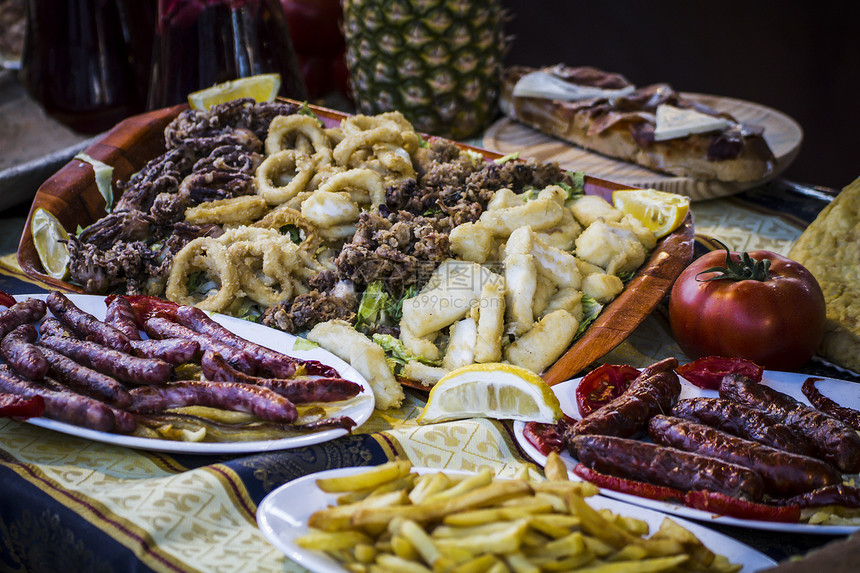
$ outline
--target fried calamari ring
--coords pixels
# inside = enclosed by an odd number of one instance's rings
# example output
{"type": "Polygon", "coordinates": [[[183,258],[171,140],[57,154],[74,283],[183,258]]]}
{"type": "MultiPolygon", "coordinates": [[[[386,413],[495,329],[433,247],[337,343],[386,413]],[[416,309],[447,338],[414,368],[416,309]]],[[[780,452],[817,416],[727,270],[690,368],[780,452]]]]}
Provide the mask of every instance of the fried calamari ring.
{"type": "Polygon", "coordinates": [[[232,265],[227,250],[219,240],[209,237],[200,237],[191,241],[176,254],[167,280],[166,293],[168,299],[183,305],[194,306],[209,311],[217,312],[226,308],[237,296],[240,286],[238,274],[232,265]],[[199,301],[188,292],[188,280],[194,271],[202,271],[220,282],[219,290],[199,301]]]}
{"type": "Polygon", "coordinates": [[[403,178],[414,178],[416,174],[412,163],[412,159],[408,152],[402,147],[389,144],[380,144],[373,147],[381,165],[387,170],[398,174],[403,178]]]}
{"type": "Polygon", "coordinates": [[[294,253],[297,247],[288,240],[282,241],[270,237],[261,241],[239,241],[230,245],[228,250],[231,261],[239,276],[240,287],[245,296],[264,306],[272,306],[292,296],[293,286],[289,256],[285,254],[284,249],[293,251],[292,266],[296,266],[300,263],[294,253]]]}
{"type": "Polygon", "coordinates": [[[247,195],[238,197],[215,200],[202,203],[185,211],[185,221],[195,225],[218,224],[238,224],[250,222],[259,219],[268,211],[267,203],[262,197],[254,195],[247,195]]]}
{"type": "Polygon", "coordinates": [[[360,150],[372,149],[374,145],[385,143],[399,145],[403,145],[402,131],[393,127],[385,126],[375,128],[346,135],[342,141],[336,145],[333,151],[333,159],[337,165],[348,166],[353,155],[360,150]]]}
{"type": "Polygon", "coordinates": [[[295,148],[301,148],[301,136],[305,137],[314,151],[308,155],[328,152],[329,156],[332,148],[327,136],[317,119],[306,115],[295,114],[287,116],[277,116],[271,122],[265,144],[266,155],[270,155],[286,149],[295,148]]]}
{"type": "Polygon", "coordinates": [[[381,176],[372,169],[353,169],[333,175],[320,186],[317,192],[323,191],[328,192],[349,191],[352,200],[358,203],[370,203],[374,205],[380,205],[385,203],[385,188],[381,176]]]}
{"type": "Polygon", "coordinates": [[[401,112],[397,111],[391,111],[371,116],[359,114],[348,117],[341,122],[341,126],[343,133],[347,135],[380,127],[389,127],[402,132],[414,132],[414,128],[401,112]]]}
{"type": "Polygon", "coordinates": [[[294,150],[283,150],[270,155],[261,163],[256,172],[257,193],[265,200],[268,205],[279,205],[292,198],[304,189],[315,172],[315,160],[307,155],[294,150]]]}
{"type": "Polygon", "coordinates": [[[299,246],[300,249],[309,253],[314,253],[320,243],[320,238],[317,231],[317,227],[305,218],[298,210],[282,206],[274,210],[252,225],[254,228],[273,229],[281,232],[285,227],[294,226],[304,235],[299,246]]]}

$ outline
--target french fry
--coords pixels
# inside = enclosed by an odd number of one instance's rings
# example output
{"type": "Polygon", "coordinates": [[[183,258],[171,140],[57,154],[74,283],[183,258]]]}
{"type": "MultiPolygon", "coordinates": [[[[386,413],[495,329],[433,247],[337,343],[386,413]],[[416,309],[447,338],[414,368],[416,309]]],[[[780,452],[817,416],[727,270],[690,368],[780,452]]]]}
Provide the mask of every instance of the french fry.
{"type": "Polygon", "coordinates": [[[352,515],[352,524],[356,526],[385,525],[392,519],[396,517],[401,517],[420,522],[425,522],[440,519],[450,513],[487,505],[526,493],[531,490],[527,483],[509,480],[501,480],[473,490],[454,498],[439,502],[408,506],[395,506],[378,508],[360,508],[352,515]]]}
{"type": "Polygon", "coordinates": [[[654,558],[632,561],[622,561],[592,565],[579,569],[579,573],[656,573],[662,571],[668,571],[673,569],[688,559],[687,555],[676,555],[678,556],[654,558]]]}
{"type": "Polygon", "coordinates": [[[454,568],[451,573],[483,573],[488,571],[496,562],[496,558],[491,555],[485,554],[465,562],[454,568]]]}
{"type": "Polygon", "coordinates": [[[300,547],[322,551],[330,551],[351,548],[358,544],[365,544],[370,542],[370,538],[360,532],[354,531],[341,531],[337,532],[310,532],[296,539],[295,542],[300,547]]]}
{"type": "Polygon", "coordinates": [[[548,481],[569,481],[568,471],[566,466],[560,455],[557,452],[553,451],[548,454],[544,469],[545,475],[548,481]]]}
{"type": "Polygon", "coordinates": [[[356,511],[367,508],[377,510],[389,506],[399,506],[408,499],[403,491],[396,491],[388,494],[367,498],[356,503],[334,506],[316,512],[310,516],[308,523],[309,527],[326,531],[334,531],[346,529],[349,525],[353,515],[356,511]]]}
{"type": "Polygon", "coordinates": [[[526,517],[536,514],[548,513],[553,510],[553,506],[549,503],[535,502],[534,498],[526,498],[532,500],[532,503],[525,505],[518,505],[487,509],[460,512],[447,515],[443,519],[443,524],[461,527],[503,521],[509,521],[526,517]]]}
{"type": "Polygon", "coordinates": [[[528,521],[524,519],[506,524],[504,528],[488,533],[475,533],[463,536],[442,538],[436,540],[437,547],[443,552],[447,549],[456,548],[468,550],[476,554],[489,553],[503,553],[518,549],[528,528],[528,521]]]}
{"type": "Polygon", "coordinates": [[[301,546],[325,552],[353,573],[529,573],[576,571],[591,573],[645,573],[684,570],[712,573],[736,573],[741,567],[712,552],[693,533],[667,518],[656,533],[649,537],[648,522],[602,509],[595,509],[583,499],[598,492],[591,484],[568,481],[566,472],[555,474],[553,468],[547,471],[548,481],[532,482],[525,479],[495,479],[489,469],[467,477],[438,474],[416,475],[407,462],[393,462],[366,470],[371,476],[350,475],[351,489],[342,481],[326,479],[325,487],[336,490],[338,504],[316,512],[309,518],[310,532],[298,539],[301,546]]]}
{"type": "Polygon", "coordinates": [[[540,568],[529,560],[523,553],[517,552],[506,554],[505,557],[509,567],[514,573],[540,573],[540,568]]]}
{"type": "Polygon", "coordinates": [[[480,471],[473,476],[471,476],[448,488],[426,496],[424,500],[425,503],[439,502],[451,499],[480,487],[488,485],[493,480],[493,472],[488,468],[480,471]]]}
{"type": "Polygon", "coordinates": [[[413,504],[421,504],[428,496],[441,491],[449,487],[452,482],[447,475],[443,473],[437,473],[435,474],[426,474],[417,478],[415,486],[409,494],[409,498],[413,504]]]}
{"type": "Polygon", "coordinates": [[[382,554],[377,557],[376,563],[386,571],[393,573],[432,573],[432,570],[417,562],[399,557],[394,555],[382,554]]]}
{"type": "Polygon", "coordinates": [[[385,483],[408,475],[411,469],[411,464],[407,461],[399,460],[385,463],[355,475],[318,479],[317,486],[323,491],[329,493],[341,493],[355,490],[376,488],[385,483]]]}
{"type": "Polygon", "coordinates": [[[404,520],[399,525],[399,533],[409,541],[427,565],[434,565],[442,556],[431,537],[416,522],[409,520],[404,520]]]}

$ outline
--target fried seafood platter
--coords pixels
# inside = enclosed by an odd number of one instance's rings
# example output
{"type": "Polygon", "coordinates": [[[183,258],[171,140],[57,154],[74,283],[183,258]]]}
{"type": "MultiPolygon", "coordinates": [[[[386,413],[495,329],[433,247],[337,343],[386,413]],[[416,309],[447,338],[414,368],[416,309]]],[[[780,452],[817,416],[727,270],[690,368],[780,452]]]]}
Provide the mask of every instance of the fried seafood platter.
{"type": "Polygon", "coordinates": [[[612,206],[612,193],[622,186],[550,164],[522,160],[419,134],[399,113],[351,116],[287,100],[262,103],[239,99],[204,111],[181,106],[127,119],[86,152],[87,161],[75,159],[41,187],[31,210],[48,210],[68,233],[69,271],[60,279],[49,277],[39,258],[28,223],[17,254],[24,272],[58,288],[85,293],[159,296],[179,304],[250,320],[309,339],[351,364],[371,383],[378,409],[400,406],[403,380],[429,387],[448,372],[466,364],[506,361],[540,373],[550,384],[565,380],[620,343],[657,304],[692,257],[692,220],[688,214],[669,235],[659,237],[640,220],[612,206]],[[89,164],[112,167],[112,189],[99,188],[89,164]]]}
{"type": "Polygon", "coordinates": [[[354,369],[320,348],[304,352],[293,337],[249,322],[150,297],[67,295],[54,290],[48,295],[3,296],[0,302],[0,396],[3,414],[27,419],[30,423],[63,433],[122,446],[186,453],[241,453],[298,447],[326,441],[343,435],[365,422],[373,411],[373,395],[368,384],[354,369]],[[17,410],[6,410],[11,403],[17,410]]]}

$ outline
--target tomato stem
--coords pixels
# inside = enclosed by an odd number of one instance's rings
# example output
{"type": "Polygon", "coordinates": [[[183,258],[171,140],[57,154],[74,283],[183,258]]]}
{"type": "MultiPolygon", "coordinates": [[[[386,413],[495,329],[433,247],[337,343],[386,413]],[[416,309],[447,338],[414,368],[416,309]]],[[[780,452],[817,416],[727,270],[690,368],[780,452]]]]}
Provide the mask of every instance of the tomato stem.
{"type": "Polygon", "coordinates": [[[770,279],[769,270],[771,262],[769,259],[755,260],[746,252],[739,253],[739,260],[733,260],[731,252],[727,246],[717,239],[712,239],[726,251],[726,262],[724,267],[719,266],[711,267],[696,274],[696,280],[700,282],[707,282],[724,279],[737,281],[750,280],[755,280],[764,282],[770,279]],[[703,279],[699,277],[705,273],[719,273],[712,277],[703,279]]]}

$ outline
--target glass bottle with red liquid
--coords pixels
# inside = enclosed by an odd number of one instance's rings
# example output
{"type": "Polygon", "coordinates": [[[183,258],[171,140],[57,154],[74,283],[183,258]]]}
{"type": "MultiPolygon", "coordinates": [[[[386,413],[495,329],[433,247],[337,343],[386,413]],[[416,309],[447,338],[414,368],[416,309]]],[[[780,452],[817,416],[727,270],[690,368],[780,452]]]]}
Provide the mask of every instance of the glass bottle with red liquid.
{"type": "Polygon", "coordinates": [[[40,103],[48,114],[80,133],[93,134],[106,130],[135,111],[134,104],[135,85],[122,28],[121,18],[116,0],[28,0],[28,16],[25,44],[22,59],[21,81],[33,99],[40,103]]]}
{"type": "Polygon", "coordinates": [[[300,100],[306,99],[306,92],[299,73],[289,31],[279,0],[158,0],[158,6],[152,63],[152,71],[147,104],[147,109],[156,109],[185,102],[189,93],[215,84],[242,77],[266,73],[279,73],[281,77],[280,95],[300,100]]]}

